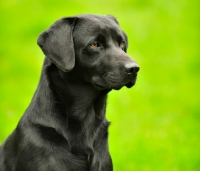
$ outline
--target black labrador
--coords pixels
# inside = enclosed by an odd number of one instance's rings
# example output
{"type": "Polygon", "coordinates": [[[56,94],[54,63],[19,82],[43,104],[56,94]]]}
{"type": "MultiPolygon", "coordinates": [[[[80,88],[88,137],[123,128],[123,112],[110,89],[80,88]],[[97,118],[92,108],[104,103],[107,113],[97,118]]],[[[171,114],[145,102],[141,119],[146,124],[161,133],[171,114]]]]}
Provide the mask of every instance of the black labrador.
{"type": "Polygon", "coordinates": [[[41,34],[38,39],[38,44],[46,56],[44,63],[40,80],[37,90],[28,108],[14,131],[3,144],[0,149],[0,171],[113,171],[112,161],[108,149],[108,130],[109,123],[105,117],[106,100],[108,92],[114,89],[118,90],[124,86],[131,88],[135,83],[139,68],[136,62],[131,59],[126,53],[128,43],[126,34],[121,30],[117,21],[113,16],[85,15],[79,15],[73,17],[63,18],[57,21],[48,29],[41,34]]]}

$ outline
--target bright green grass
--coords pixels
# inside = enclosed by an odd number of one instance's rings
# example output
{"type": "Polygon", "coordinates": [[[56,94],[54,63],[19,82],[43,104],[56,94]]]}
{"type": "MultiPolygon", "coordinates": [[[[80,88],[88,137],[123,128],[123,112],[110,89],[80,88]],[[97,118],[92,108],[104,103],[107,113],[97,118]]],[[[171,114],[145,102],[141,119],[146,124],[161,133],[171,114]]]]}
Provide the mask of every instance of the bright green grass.
{"type": "Polygon", "coordinates": [[[0,38],[1,42],[0,47],[0,144],[8,136],[15,127],[18,121],[30,102],[37,85],[39,78],[43,59],[43,55],[39,48],[36,44],[37,36],[57,19],[65,16],[69,16],[82,13],[111,14],[116,16],[121,26],[127,32],[129,39],[129,48],[128,52],[139,64],[141,68],[136,86],[131,89],[124,88],[119,91],[113,91],[109,94],[107,110],[107,117],[111,122],[109,142],[110,142],[110,149],[114,164],[115,171],[200,171],[200,54],[200,14],[199,9],[200,5],[200,1],[174,0],[163,1],[157,0],[114,0],[108,1],[102,0],[98,1],[80,0],[69,1],[63,0],[52,1],[46,0],[7,0],[0,3],[0,38]]]}

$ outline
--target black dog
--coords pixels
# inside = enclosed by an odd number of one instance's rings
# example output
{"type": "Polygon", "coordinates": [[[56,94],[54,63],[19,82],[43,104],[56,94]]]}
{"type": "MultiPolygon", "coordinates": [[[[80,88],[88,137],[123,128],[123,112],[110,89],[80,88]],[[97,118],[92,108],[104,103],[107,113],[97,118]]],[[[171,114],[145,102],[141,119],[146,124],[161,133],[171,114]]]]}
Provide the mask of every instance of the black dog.
{"type": "Polygon", "coordinates": [[[121,30],[115,18],[111,16],[85,15],[81,15],[73,17],[64,18],[57,21],[47,30],[42,33],[38,39],[38,44],[46,56],[44,63],[40,81],[36,92],[27,110],[13,133],[7,139],[0,149],[0,171],[113,171],[112,162],[108,150],[108,144],[107,140],[108,134],[107,130],[109,123],[105,117],[105,113],[107,93],[113,89],[119,89],[124,86],[131,87],[135,84],[137,74],[139,67],[126,53],[128,43],[126,34],[121,30]]]}

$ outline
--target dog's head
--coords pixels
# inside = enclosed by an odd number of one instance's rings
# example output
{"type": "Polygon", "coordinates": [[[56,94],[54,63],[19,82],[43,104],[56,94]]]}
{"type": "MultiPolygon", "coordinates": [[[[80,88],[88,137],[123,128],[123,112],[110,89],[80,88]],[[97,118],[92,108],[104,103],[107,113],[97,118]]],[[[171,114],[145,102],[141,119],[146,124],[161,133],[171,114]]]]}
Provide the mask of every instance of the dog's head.
{"type": "Polygon", "coordinates": [[[59,68],[65,72],[70,72],[75,71],[78,79],[84,79],[84,81],[90,82],[94,87],[100,90],[107,89],[119,89],[124,86],[131,88],[135,83],[139,68],[136,62],[132,60],[126,52],[128,44],[127,36],[120,28],[116,19],[109,15],[105,16],[91,15],[80,15],[74,17],[64,18],[57,21],[47,30],[40,35],[38,39],[38,44],[46,56],[59,68]]]}

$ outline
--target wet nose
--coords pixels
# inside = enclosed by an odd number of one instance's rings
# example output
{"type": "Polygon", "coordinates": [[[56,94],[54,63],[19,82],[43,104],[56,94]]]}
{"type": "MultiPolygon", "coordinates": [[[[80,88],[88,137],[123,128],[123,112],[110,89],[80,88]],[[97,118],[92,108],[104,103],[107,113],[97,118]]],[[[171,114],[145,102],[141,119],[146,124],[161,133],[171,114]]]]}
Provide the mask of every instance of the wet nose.
{"type": "Polygon", "coordinates": [[[125,72],[128,74],[136,74],[139,70],[140,69],[138,65],[137,64],[133,62],[128,62],[130,63],[126,63],[125,66],[125,72]]]}

